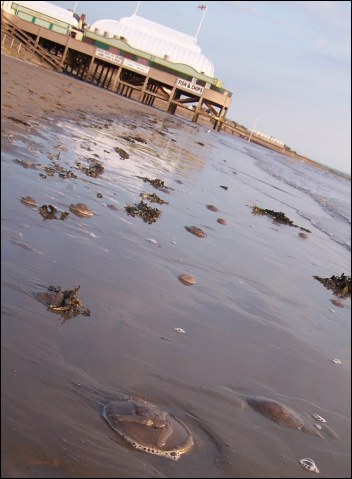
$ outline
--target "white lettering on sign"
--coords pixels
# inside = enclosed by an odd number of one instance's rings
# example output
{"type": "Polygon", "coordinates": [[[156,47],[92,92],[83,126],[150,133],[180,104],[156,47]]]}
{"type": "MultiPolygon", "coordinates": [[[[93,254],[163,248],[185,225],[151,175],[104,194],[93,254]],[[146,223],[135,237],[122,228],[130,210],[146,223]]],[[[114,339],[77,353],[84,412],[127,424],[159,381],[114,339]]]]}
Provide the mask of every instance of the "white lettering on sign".
{"type": "Polygon", "coordinates": [[[121,56],[117,55],[105,50],[100,49],[96,49],[95,55],[101,58],[103,58],[110,61],[111,62],[117,64],[121,64],[123,59],[121,56]]]}
{"type": "Polygon", "coordinates": [[[127,67],[142,73],[148,74],[148,73],[150,69],[148,66],[138,63],[129,59],[125,58],[123,61],[123,65],[127,67]]]}
{"type": "Polygon", "coordinates": [[[181,88],[191,91],[200,95],[202,95],[204,90],[204,88],[203,87],[183,79],[178,78],[177,81],[176,85],[181,88]]]}

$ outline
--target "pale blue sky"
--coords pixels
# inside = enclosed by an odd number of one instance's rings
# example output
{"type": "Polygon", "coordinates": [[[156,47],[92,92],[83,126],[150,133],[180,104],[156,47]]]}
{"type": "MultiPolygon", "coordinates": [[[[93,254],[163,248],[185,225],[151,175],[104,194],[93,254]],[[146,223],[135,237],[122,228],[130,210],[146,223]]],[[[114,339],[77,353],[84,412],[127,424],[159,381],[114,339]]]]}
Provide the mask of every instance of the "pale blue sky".
{"type": "MultiPolygon", "coordinates": [[[[233,92],[232,104],[227,117],[252,129],[257,119],[256,129],[282,141],[298,152],[318,162],[347,173],[351,171],[351,3],[347,1],[189,1],[141,1],[138,15],[191,35],[195,35],[202,13],[196,6],[206,2],[208,7],[198,39],[202,52],[215,64],[215,76],[224,82],[224,87],[233,92]]],[[[64,8],[75,8],[78,14],[85,13],[89,24],[102,19],[118,19],[134,14],[138,1],[52,1],[64,8]]]]}

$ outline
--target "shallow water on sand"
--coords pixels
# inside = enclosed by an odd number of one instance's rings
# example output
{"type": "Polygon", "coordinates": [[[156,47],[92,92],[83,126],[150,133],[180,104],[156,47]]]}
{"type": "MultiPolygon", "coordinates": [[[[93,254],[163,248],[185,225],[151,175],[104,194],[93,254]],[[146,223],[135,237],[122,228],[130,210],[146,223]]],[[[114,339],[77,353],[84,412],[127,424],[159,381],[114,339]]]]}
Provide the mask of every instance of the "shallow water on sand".
{"type": "MultiPolygon", "coordinates": [[[[146,113],[132,113],[119,117],[89,116],[81,112],[75,119],[58,122],[49,117],[33,125],[37,131],[9,131],[3,139],[2,166],[2,420],[4,477],[307,477],[298,461],[311,456],[325,477],[350,477],[350,299],[344,299],[344,309],[332,305],[333,294],[312,277],[350,274],[350,249],[345,225],[349,215],[334,215],[306,187],[308,172],[314,185],[320,172],[305,164],[290,177],[287,158],[235,138],[146,109],[146,113]],[[119,393],[141,396],[177,416],[191,428],[196,443],[192,451],[177,462],[136,451],[113,432],[101,417],[102,407],[119,393]],[[265,396],[289,406],[310,422],[313,413],[323,416],[336,435],[322,429],[320,438],[273,423],[245,405],[245,396],[265,396]],[[59,285],[68,290],[80,285],[79,298],[91,312],[90,317],[78,316],[65,322],[32,297],[34,292],[46,290],[47,285],[59,285]],[[82,219],[70,213],[66,220],[43,220],[36,207],[22,205],[21,196],[34,196],[40,204],[52,204],[60,211],[69,211],[70,203],[86,203],[95,216],[82,219]],[[169,204],[150,204],[161,210],[161,217],[152,225],[126,214],[125,205],[138,203],[142,192],[156,193],[169,204]],[[311,231],[307,240],[300,238],[298,228],[276,224],[266,217],[251,215],[252,205],[284,212],[295,223],[311,231]],[[78,178],[40,177],[44,167],[60,152],[58,162],[78,178]],[[75,167],[77,160],[87,167],[89,158],[99,160],[105,168],[101,177],[91,178],[75,167]],[[161,178],[169,190],[160,192],[138,177],[161,178]],[[196,276],[196,285],[186,286],[177,279],[182,272],[196,276]],[[184,228],[194,225],[206,232],[206,238],[197,238],[184,228]],[[38,169],[24,168],[15,159],[38,163],[38,169]],[[114,147],[125,149],[130,158],[122,160],[114,147]],[[147,143],[127,141],[126,136],[143,137],[147,143]],[[218,207],[218,213],[206,208],[209,203],[218,207]],[[340,358],[342,365],[332,364],[331,358],[340,358]],[[228,220],[225,226],[216,222],[219,217],[228,220]],[[186,334],[175,333],[174,328],[184,328],[186,334]]],[[[348,189],[346,178],[331,179],[348,189]]]]}

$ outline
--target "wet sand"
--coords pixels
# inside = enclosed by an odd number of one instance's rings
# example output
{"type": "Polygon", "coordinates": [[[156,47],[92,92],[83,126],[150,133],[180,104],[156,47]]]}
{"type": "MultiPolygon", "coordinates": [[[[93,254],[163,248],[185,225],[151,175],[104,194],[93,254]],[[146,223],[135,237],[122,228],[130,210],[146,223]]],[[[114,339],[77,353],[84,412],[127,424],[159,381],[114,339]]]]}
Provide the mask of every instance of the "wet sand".
{"type": "Polygon", "coordinates": [[[294,229],[251,214],[250,205],[261,202],[285,210],[296,224],[312,229],[290,206],[308,199],[259,171],[242,151],[241,140],[222,135],[73,79],[2,55],[2,450],[2,477],[307,477],[311,474],[299,465],[300,458],[313,458],[324,477],[350,477],[350,346],[347,327],[350,323],[350,298],[332,314],[332,294],[311,276],[346,272],[348,253],[315,230],[306,241],[294,229]],[[102,418],[102,407],[120,393],[141,396],[180,418],[193,432],[195,447],[177,462],[137,451],[116,434],[102,418]],[[328,421],[317,436],[276,424],[247,406],[246,396],[262,396],[279,401],[299,412],[307,425],[314,425],[312,414],[318,414],[328,421]],[[71,289],[80,284],[79,299],[92,313],[65,321],[34,298],[33,293],[43,291],[51,284],[71,289]],[[70,204],[85,203],[94,211],[94,217],[80,218],[70,212],[66,220],[43,220],[37,209],[20,203],[22,196],[35,196],[39,205],[52,204],[60,211],[69,211],[70,204]],[[125,205],[140,202],[142,193],[156,193],[169,204],[150,204],[163,212],[153,225],[126,214],[125,205]],[[105,165],[103,175],[93,179],[77,168],[76,161],[87,167],[95,160],[105,165]],[[78,178],[44,175],[53,162],[74,173],[78,178]],[[158,191],[140,177],[161,178],[170,191],[158,191]],[[193,224],[206,231],[206,238],[197,238],[184,228],[193,224]],[[195,276],[197,283],[186,287],[177,277],[184,272],[195,276]],[[114,148],[126,150],[130,158],[122,159],[114,148]],[[332,364],[331,358],[341,358],[343,365],[332,364]],[[125,137],[143,138],[147,142],[131,141],[125,137]],[[225,226],[217,222],[219,216],[229,221],[225,226]],[[214,204],[220,211],[209,211],[208,204],[214,204]],[[183,328],[186,334],[178,334],[173,328],[183,328]],[[239,148],[235,151],[227,146],[227,142],[239,148]]]}

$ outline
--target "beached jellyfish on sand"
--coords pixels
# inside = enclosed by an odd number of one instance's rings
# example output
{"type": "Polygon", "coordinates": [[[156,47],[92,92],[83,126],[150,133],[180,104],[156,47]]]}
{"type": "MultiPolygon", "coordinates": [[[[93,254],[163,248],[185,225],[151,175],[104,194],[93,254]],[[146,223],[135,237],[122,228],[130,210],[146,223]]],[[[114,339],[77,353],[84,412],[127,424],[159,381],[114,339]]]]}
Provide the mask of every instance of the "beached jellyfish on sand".
{"type": "Polygon", "coordinates": [[[219,224],[226,225],[228,224],[227,220],[226,220],[222,218],[218,218],[217,221],[219,224]]]}
{"type": "Polygon", "coordinates": [[[320,431],[332,438],[336,438],[337,436],[333,429],[327,426],[325,419],[316,414],[311,414],[314,418],[324,424],[323,428],[316,424],[305,414],[301,414],[277,401],[263,397],[257,396],[246,397],[246,401],[252,409],[280,425],[283,426],[299,430],[309,434],[323,438],[323,436],[320,431]]]}
{"type": "Polygon", "coordinates": [[[331,303],[338,307],[343,308],[345,307],[344,303],[342,303],[344,302],[338,299],[330,299],[331,303]]]}
{"type": "Polygon", "coordinates": [[[209,205],[206,205],[207,209],[211,210],[209,211],[217,212],[218,210],[218,209],[215,205],[211,204],[207,204],[209,205]]]}
{"type": "Polygon", "coordinates": [[[82,203],[77,203],[79,204],[71,204],[69,208],[71,212],[73,212],[75,215],[83,217],[89,217],[93,216],[94,213],[93,212],[88,206],[82,203]]]}
{"type": "Polygon", "coordinates": [[[192,285],[196,284],[196,280],[194,276],[186,273],[185,273],[178,275],[178,280],[179,278],[180,282],[186,285],[192,285]]]}
{"type": "Polygon", "coordinates": [[[36,206],[38,205],[38,201],[34,198],[29,196],[26,196],[21,198],[21,202],[26,205],[31,206],[36,206]]]}
{"type": "Polygon", "coordinates": [[[104,406],[102,414],[112,429],[125,439],[127,442],[137,449],[147,453],[166,457],[173,460],[177,461],[181,455],[190,451],[194,443],[192,433],[184,423],[177,417],[161,409],[156,405],[143,399],[129,396],[109,403],[104,406]]]}
{"type": "Polygon", "coordinates": [[[205,232],[203,230],[196,226],[185,226],[185,228],[187,231],[200,238],[204,238],[207,236],[205,232]]]}
{"type": "Polygon", "coordinates": [[[277,401],[258,396],[256,397],[248,397],[247,400],[248,403],[252,408],[266,417],[278,423],[278,424],[292,428],[300,429],[304,426],[304,422],[298,413],[286,406],[277,401]]]}
{"type": "Polygon", "coordinates": [[[308,238],[308,235],[306,233],[302,232],[298,233],[298,234],[301,238],[306,239],[308,238]]]}

